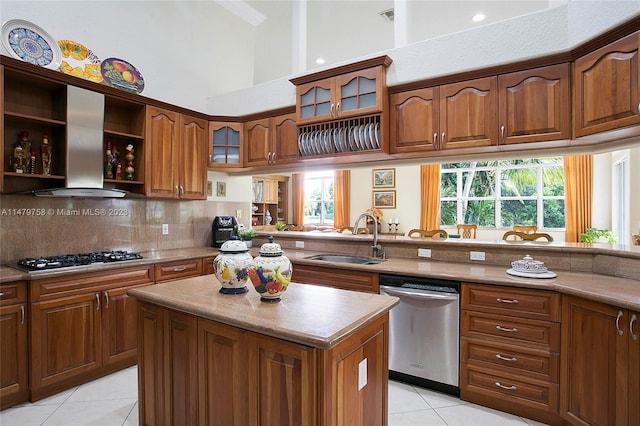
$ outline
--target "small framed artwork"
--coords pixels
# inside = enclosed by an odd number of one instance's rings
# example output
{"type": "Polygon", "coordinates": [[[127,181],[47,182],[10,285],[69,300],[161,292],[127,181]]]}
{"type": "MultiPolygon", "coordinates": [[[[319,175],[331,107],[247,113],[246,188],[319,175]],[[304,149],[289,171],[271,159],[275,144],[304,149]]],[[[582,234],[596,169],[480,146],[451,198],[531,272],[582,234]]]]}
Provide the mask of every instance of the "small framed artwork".
{"type": "Polygon", "coordinates": [[[396,209],[396,190],[390,190],[388,191],[373,191],[373,207],[383,209],[387,208],[390,209],[396,209]]]}
{"type": "Polygon", "coordinates": [[[389,168],[385,169],[373,169],[373,188],[395,188],[395,168],[389,168]]]}
{"type": "Polygon", "coordinates": [[[217,182],[216,185],[216,195],[220,197],[226,197],[226,182],[217,182]]]}

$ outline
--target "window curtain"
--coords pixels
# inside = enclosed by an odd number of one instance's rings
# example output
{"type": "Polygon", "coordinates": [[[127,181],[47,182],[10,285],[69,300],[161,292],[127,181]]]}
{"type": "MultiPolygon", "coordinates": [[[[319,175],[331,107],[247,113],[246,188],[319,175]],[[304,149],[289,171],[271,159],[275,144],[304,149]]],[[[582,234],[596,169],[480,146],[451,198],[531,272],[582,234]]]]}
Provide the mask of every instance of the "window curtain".
{"type": "Polygon", "coordinates": [[[593,164],[593,156],[589,155],[584,155],[580,156],[564,156],[564,163],[565,187],[565,242],[581,242],[581,234],[585,232],[587,228],[591,227],[592,219],[593,164]]]}
{"type": "Polygon", "coordinates": [[[420,229],[431,230],[440,228],[440,164],[430,164],[428,165],[422,165],[420,169],[421,179],[421,202],[420,229]]]}
{"type": "Polygon", "coordinates": [[[349,225],[350,217],[350,170],[336,170],[334,177],[334,227],[338,229],[349,225]]]}
{"type": "Polygon", "coordinates": [[[303,225],[304,219],[304,173],[293,173],[292,176],[292,215],[293,215],[291,223],[297,225],[303,225]]]}

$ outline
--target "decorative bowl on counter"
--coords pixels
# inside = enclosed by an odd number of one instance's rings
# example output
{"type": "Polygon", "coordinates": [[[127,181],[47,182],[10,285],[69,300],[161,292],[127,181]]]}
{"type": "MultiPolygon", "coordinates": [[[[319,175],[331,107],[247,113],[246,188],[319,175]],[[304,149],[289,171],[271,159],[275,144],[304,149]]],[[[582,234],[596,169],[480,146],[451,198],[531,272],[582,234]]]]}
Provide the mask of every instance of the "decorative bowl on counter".
{"type": "Polygon", "coordinates": [[[286,290],[291,278],[292,270],[292,265],[290,261],[283,253],[280,245],[273,242],[273,237],[269,237],[269,242],[262,245],[260,249],[259,254],[253,261],[249,267],[248,274],[254,288],[260,295],[262,301],[279,301],[281,296],[286,290]]]}
{"type": "Polygon", "coordinates": [[[540,273],[545,272],[548,270],[544,264],[544,262],[535,260],[528,254],[523,257],[523,259],[511,262],[512,269],[523,272],[536,273],[540,273]]]}
{"type": "Polygon", "coordinates": [[[248,279],[248,269],[253,260],[252,256],[248,253],[248,249],[244,241],[238,240],[230,240],[223,243],[220,249],[220,254],[214,259],[213,264],[215,275],[222,286],[219,293],[228,294],[242,294],[247,292],[248,290],[245,284],[248,279]]]}

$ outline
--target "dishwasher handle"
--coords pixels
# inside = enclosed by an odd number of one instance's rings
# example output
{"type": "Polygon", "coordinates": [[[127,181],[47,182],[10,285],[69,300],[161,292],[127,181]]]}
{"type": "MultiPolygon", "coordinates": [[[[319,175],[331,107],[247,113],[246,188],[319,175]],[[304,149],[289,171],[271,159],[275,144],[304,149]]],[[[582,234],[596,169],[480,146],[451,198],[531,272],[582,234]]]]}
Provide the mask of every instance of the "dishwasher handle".
{"type": "Polygon", "coordinates": [[[393,296],[405,296],[411,298],[427,300],[436,300],[455,301],[459,298],[458,294],[452,295],[449,293],[443,293],[423,290],[407,289],[395,287],[385,286],[383,285],[379,288],[386,293],[393,296]]]}

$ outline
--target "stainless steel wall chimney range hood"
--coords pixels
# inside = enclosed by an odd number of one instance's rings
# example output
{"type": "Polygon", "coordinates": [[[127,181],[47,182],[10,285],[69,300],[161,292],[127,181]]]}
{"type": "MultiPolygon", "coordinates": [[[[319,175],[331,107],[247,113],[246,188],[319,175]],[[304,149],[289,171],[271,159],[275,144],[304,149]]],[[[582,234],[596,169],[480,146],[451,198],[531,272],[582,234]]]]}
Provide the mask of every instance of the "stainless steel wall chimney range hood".
{"type": "Polygon", "coordinates": [[[82,197],[121,198],[130,194],[126,191],[103,187],[103,144],[104,110],[105,100],[103,94],[72,86],[67,86],[67,112],[66,135],[67,142],[66,159],[66,182],[65,187],[39,190],[33,191],[34,195],[42,197],[82,197]]]}

